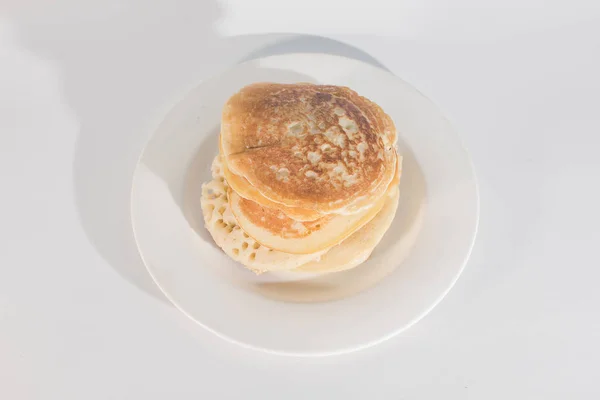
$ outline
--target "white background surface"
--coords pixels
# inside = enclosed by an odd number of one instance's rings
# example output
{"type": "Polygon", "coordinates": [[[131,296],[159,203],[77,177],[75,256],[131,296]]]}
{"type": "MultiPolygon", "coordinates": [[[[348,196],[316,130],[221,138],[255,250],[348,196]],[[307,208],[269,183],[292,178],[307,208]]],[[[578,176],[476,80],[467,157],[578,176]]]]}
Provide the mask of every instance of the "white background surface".
{"type": "Polygon", "coordinates": [[[334,1],[303,2],[318,17],[257,1],[255,9],[239,2],[143,0],[76,1],[4,0],[0,5],[0,181],[2,185],[0,216],[0,399],[251,398],[295,399],[316,398],[470,399],[557,399],[598,397],[600,273],[600,159],[598,155],[600,124],[600,6],[592,2],[478,2],[459,1],[451,9],[441,1],[409,2],[370,1],[368,8],[333,6],[334,1]],[[253,55],[303,50],[328,51],[376,61],[424,92],[446,112],[469,148],[478,173],[481,195],[480,233],[470,262],[455,288],[429,316],[405,333],[375,348],[344,356],[316,359],[299,359],[271,356],[235,347],[202,330],[167,302],[149,279],[133,246],[127,215],[131,174],[153,118],[196,82],[253,55]],[[317,39],[265,33],[283,30],[327,35],[347,45],[317,39]]]}

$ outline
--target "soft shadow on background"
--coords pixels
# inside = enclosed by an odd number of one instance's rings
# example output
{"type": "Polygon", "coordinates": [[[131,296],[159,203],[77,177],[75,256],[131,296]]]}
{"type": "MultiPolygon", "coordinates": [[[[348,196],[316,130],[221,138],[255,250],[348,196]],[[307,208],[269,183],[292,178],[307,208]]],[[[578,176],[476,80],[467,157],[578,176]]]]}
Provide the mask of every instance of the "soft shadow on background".
{"type": "Polygon", "coordinates": [[[237,63],[270,55],[303,52],[320,52],[354,58],[385,69],[380,62],[358,48],[323,37],[275,34],[224,38],[217,35],[212,27],[224,14],[215,0],[196,2],[181,0],[97,0],[82,2],[75,0],[58,0],[51,2],[39,0],[10,0],[0,5],[0,15],[17,27],[17,43],[41,58],[55,62],[62,79],[63,95],[76,116],[80,125],[73,161],[73,175],[76,203],[82,226],[91,244],[113,269],[126,280],[157,299],[168,302],[148,274],[138,254],[131,228],[130,195],[133,172],[145,144],[160,119],[184,93],[203,80],[237,63]],[[65,9],[71,10],[68,20],[63,18],[65,9]]]}
{"type": "Polygon", "coordinates": [[[388,71],[390,71],[376,59],[367,53],[357,48],[341,42],[323,37],[307,35],[299,35],[295,36],[282,38],[266,46],[257,49],[250,52],[242,58],[242,61],[250,60],[274,55],[296,53],[324,53],[356,59],[388,71]]]}

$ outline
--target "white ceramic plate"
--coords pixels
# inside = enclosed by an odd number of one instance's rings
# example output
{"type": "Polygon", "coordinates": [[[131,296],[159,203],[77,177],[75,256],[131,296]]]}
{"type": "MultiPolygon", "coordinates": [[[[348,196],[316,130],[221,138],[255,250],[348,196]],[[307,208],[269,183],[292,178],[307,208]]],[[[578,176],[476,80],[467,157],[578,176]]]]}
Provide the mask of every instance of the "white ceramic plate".
{"type": "Polygon", "coordinates": [[[156,129],[142,155],[133,179],[132,198],[132,222],[140,253],[151,275],[170,300],[187,315],[207,329],[225,339],[241,345],[269,352],[292,355],[325,355],[352,351],[376,344],[397,334],[419,320],[440,301],[456,281],[468,258],[475,238],[479,212],[477,185],[470,159],[457,136],[436,106],[405,82],[387,72],[357,60],[322,54],[289,54],[253,60],[198,85],[173,106],[156,129]],[[204,227],[200,203],[201,184],[210,178],[210,165],[216,153],[221,109],[228,97],[245,85],[257,81],[325,83],[348,86],[379,104],[394,120],[399,132],[399,151],[404,157],[400,205],[393,225],[367,262],[354,270],[322,276],[289,274],[256,276],[231,260],[215,246],[204,227]]]}

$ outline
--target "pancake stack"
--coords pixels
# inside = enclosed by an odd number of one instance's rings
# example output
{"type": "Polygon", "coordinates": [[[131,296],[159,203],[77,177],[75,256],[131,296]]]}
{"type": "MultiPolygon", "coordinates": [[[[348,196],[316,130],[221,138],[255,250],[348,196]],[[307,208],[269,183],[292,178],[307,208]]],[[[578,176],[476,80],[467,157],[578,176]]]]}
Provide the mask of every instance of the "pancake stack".
{"type": "Polygon", "coordinates": [[[230,257],[257,273],[287,270],[302,272],[334,272],[356,267],[366,260],[391,225],[398,204],[401,161],[395,148],[397,133],[392,120],[378,105],[347,88],[329,85],[257,83],[245,87],[229,99],[223,110],[218,155],[212,163],[212,180],[203,185],[201,202],[206,226],[217,245],[230,257]]]}

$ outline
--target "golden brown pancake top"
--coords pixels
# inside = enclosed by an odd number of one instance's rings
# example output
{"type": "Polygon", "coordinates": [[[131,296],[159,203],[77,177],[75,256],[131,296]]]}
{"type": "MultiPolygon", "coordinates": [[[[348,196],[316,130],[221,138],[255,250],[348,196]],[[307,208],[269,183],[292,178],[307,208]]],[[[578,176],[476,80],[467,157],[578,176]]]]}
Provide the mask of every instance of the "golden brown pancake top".
{"type": "Polygon", "coordinates": [[[392,121],[379,106],[346,87],[326,85],[257,83],[247,86],[230,98],[223,110],[221,134],[224,154],[231,172],[243,177],[268,199],[290,206],[301,207],[326,212],[335,212],[366,197],[376,199],[385,192],[395,173],[396,155],[395,147],[396,131],[392,121]]]}

